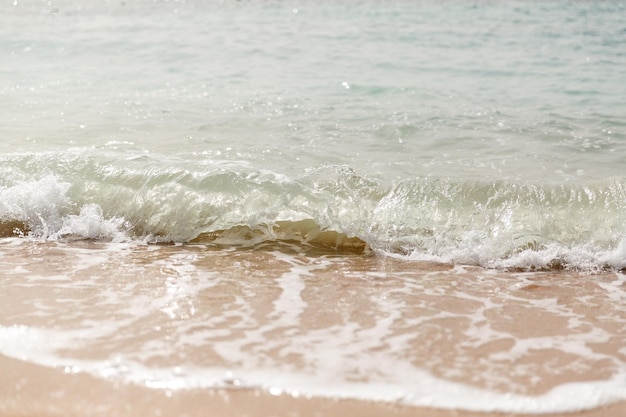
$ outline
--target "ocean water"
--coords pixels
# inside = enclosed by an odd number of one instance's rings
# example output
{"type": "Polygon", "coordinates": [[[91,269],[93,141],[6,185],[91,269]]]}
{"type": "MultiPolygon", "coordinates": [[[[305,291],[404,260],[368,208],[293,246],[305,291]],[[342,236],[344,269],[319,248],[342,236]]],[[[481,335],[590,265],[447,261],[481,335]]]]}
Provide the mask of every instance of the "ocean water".
{"type": "Polygon", "coordinates": [[[35,237],[52,238],[68,235],[92,238],[187,242],[204,233],[244,226],[263,231],[280,222],[310,221],[317,228],[359,238],[377,253],[493,267],[526,267],[623,268],[626,264],[626,182],[623,169],[626,163],[626,29],[622,2],[552,2],[545,4],[518,2],[306,2],[210,2],[19,1],[2,4],[0,102],[0,219],[8,236],[17,228],[35,237]],[[75,224],[81,221],[100,224],[95,229],[75,224]]]}
{"type": "MultiPolygon", "coordinates": [[[[0,241],[12,284],[21,288],[17,272],[36,268],[26,261],[43,248],[68,254],[68,267],[49,277],[34,272],[30,281],[79,276],[82,270],[91,270],[90,288],[115,273],[133,279],[127,254],[165,251],[162,268],[140,274],[157,276],[177,294],[171,277],[181,278],[191,300],[206,290],[204,281],[221,268],[196,265],[207,257],[273,253],[274,259],[254,265],[260,270],[277,262],[291,266],[288,272],[273,270],[274,284],[296,304],[274,300],[275,316],[294,321],[276,325],[288,328],[298,321],[306,303],[300,296],[318,262],[328,269],[355,256],[387,262],[422,262],[480,268],[487,277],[510,271],[564,271],[609,274],[598,285],[618,307],[624,304],[622,271],[626,266],[626,5],[619,1],[498,2],[245,0],[241,1],[132,1],[10,0],[0,4],[0,241]],[[83,253],[88,250],[105,271],[97,274],[83,253]],[[291,258],[283,252],[293,244],[308,258],[291,258]]],[[[101,377],[115,357],[113,351],[92,363],[60,358],[55,351],[73,345],[75,327],[51,329],[47,321],[30,325],[7,319],[0,328],[1,353],[17,357],[21,339],[39,340],[55,330],[61,341],[42,354],[33,346],[31,362],[58,367],[68,362],[101,377]]],[[[566,396],[551,391],[553,408],[515,397],[470,395],[458,404],[445,403],[457,389],[444,383],[431,404],[467,408],[538,412],[590,407],[616,395],[581,397],[573,387],[566,396]]],[[[333,391],[322,378],[297,389],[314,394],[363,398],[394,397],[404,385],[408,404],[428,405],[419,388],[406,388],[411,372],[390,384],[390,374],[364,388],[346,383],[333,391]]],[[[545,344],[584,356],[584,344],[623,340],[623,313],[612,312],[616,328],[545,344]]],[[[168,374],[166,385],[211,386],[211,375],[225,373],[224,364],[199,366],[185,378],[168,374]]],[[[619,348],[616,353],[586,357],[615,363],[610,392],[623,390],[626,364],[619,348]]],[[[129,381],[156,379],[160,368],[145,378],[146,354],[161,340],[154,336],[154,345],[138,347],[129,381]]],[[[172,299],[156,307],[157,301],[143,300],[132,314],[166,312],[181,320],[172,299]]],[[[399,344],[389,344],[388,353],[408,348],[394,326],[364,338],[364,350],[373,349],[375,339],[391,333],[399,344]]],[[[413,285],[405,275],[378,271],[378,263],[362,273],[387,276],[407,298],[413,285]]],[[[467,290],[465,298],[481,298],[481,308],[466,316],[473,324],[492,306],[487,290],[479,296],[467,290]]],[[[287,392],[300,386],[292,378],[308,379],[306,367],[275,384],[287,392]]],[[[127,318],[114,324],[102,322],[94,337],[104,337],[128,324],[127,318]]],[[[489,390],[507,372],[491,370],[481,389],[489,390]]],[[[325,336],[311,331],[300,339],[302,350],[325,336]]],[[[332,320],[325,335],[351,340],[336,329],[344,322],[332,320]]],[[[553,306],[531,304],[528,308],[576,317],[553,306]]],[[[395,308],[377,305],[383,329],[395,308]]],[[[259,369],[240,357],[231,360],[235,370],[259,369]]],[[[200,343],[185,332],[175,340],[194,347],[200,343]]],[[[244,342],[259,342],[248,334],[233,351],[242,353],[244,342]]],[[[137,293],[118,290],[116,304],[137,293]]],[[[326,352],[339,353],[345,346],[324,344],[326,352]]],[[[458,369],[436,375],[452,380],[458,369]]],[[[373,352],[363,362],[380,360],[373,352]]],[[[492,334],[482,342],[500,339],[492,334]]]]}

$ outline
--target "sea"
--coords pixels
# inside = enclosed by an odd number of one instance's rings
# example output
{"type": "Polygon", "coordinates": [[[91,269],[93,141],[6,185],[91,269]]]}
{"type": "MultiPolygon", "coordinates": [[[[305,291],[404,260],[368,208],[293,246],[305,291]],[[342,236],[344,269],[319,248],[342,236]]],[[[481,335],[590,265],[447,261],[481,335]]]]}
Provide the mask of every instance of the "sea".
{"type": "Polygon", "coordinates": [[[0,355],[70,376],[83,373],[99,380],[160,391],[256,389],[269,394],[359,400],[460,410],[540,413],[584,410],[626,399],[626,49],[626,5],[623,1],[245,0],[1,0],[0,19],[0,355]]]}

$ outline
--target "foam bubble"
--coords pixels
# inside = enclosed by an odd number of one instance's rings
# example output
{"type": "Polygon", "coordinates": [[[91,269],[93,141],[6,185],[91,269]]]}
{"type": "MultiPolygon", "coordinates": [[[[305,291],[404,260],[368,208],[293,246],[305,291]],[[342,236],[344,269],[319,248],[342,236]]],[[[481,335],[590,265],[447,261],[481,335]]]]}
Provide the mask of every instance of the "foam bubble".
{"type": "Polygon", "coordinates": [[[79,215],[70,214],[63,218],[62,225],[58,231],[50,235],[50,237],[63,238],[72,238],[121,241],[129,239],[123,230],[129,230],[130,226],[124,219],[115,217],[108,219],[104,218],[101,207],[96,204],[87,204],[81,208],[79,215]]]}
{"type": "Polygon", "coordinates": [[[39,180],[31,182],[20,182],[14,185],[0,190],[0,220],[16,220],[25,223],[34,235],[45,237],[57,231],[61,224],[63,215],[71,206],[67,193],[71,185],[66,182],[60,181],[56,176],[48,175],[39,180]]]}
{"type": "Polygon", "coordinates": [[[608,251],[608,253],[603,254],[599,257],[599,261],[608,265],[616,269],[626,269],[626,237],[619,242],[619,243],[615,249],[608,251]]]}

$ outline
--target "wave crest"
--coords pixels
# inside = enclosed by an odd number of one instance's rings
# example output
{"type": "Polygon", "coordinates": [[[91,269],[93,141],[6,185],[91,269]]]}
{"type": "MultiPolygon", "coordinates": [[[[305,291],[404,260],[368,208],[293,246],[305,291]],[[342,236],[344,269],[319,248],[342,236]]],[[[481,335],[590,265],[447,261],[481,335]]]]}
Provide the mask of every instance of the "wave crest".
{"type": "Polygon", "coordinates": [[[153,160],[140,161],[137,169],[116,168],[109,162],[98,162],[84,158],[75,165],[64,163],[61,171],[34,180],[1,178],[4,188],[0,188],[0,237],[19,235],[47,239],[88,239],[161,243],[168,242],[214,245],[249,246],[274,242],[297,244],[301,247],[356,253],[372,252],[396,257],[497,268],[554,269],[623,269],[626,265],[626,178],[614,178],[586,184],[549,184],[482,181],[419,177],[404,180],[390,186],[361,174],[346,166],[326,165],[305,170],[299,177],[238,166],[163,167],[153,160]]]}

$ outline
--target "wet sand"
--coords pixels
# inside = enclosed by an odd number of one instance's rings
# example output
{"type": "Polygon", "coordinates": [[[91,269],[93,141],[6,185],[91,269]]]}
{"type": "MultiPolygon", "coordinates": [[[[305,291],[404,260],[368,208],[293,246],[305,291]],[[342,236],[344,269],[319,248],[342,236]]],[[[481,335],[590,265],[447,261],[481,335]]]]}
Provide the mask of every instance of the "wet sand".
{"type": "Polygon", "coordinates": [[[471,399],[471,390],[483,390],[504,401],[508,395],[536,398],[541,415],[618,416],[626,414],[626,402],[597,384],[624,372],[626,361],[626,281],[621,273],[584,274],[564,271],[534,272],[491,271],[478,268],[412,262],[365,254],[342,254],[285,243],[238,250],[203,246],[149,246],[100,244],[91,242],[41,243],[10,239],[0,245],[0,267],[3,286],[0,301],[0,416],[261,416],[525,416],[524,404],[516,412],[514,399],[507,405],[509,412],[488,412],[504,406],[471,399]],[[423,406],[429,384],[408,387],[402,368],[417,369],[432,377],[468,389],[467,398],[447,398],[433,385],[433,408],[423,406]],[[607,405],[576,411],[575,398],[549,397],[554,389],[575,381],[595,390],[607,405]],[[344,394],[359,385],[373,392],[380,383],[405,387],[410,395],[386,401],[373,401],[344,394]],[[274,390],[273,374],[302,374],[311,378],[311,385],[293,385],[274,390]],[[335,397],[306,392],[321,375],[339,381],[335,397]],[[230,369],[244,377],[210,381],[205,370],[230,369]],[[246,371],[263,369],[264,384],[246,384],[246,371]],[[182,367],[181,375],[154,376],[153,371],[182,367]],[[568,412],[551,412],[547,402],[557,400],[568,412]],[[118,359],[119,369],[110,365],[118,359]]]}
{"type": "MultiPolygon", "coordinates": [[[[349,400],[334,400],[318,398],[296,398],[286,395],[275,396],[259,390],[241,389],[221,389],[167,393],[143,388],[135,385],[113,384],[84,375],[66,375],[62,371],[32,365],[0,356],[0,367],[3,371],[0,377],[0,415],[4,417],[31,416],[45,417],[112,416],[128,417],[147,416],[274,416],[305,417],[324,416],[367,417],[371,416],[418,417],[424,416],[441,417],[522,416],[526,414],[502,413],[485,413],[412,407],[383,403],[349,400]]],[[[582,412],[550,414],[544,416],[599,417],[621,417],[626,407],[626,401],[582,412]]]]}

